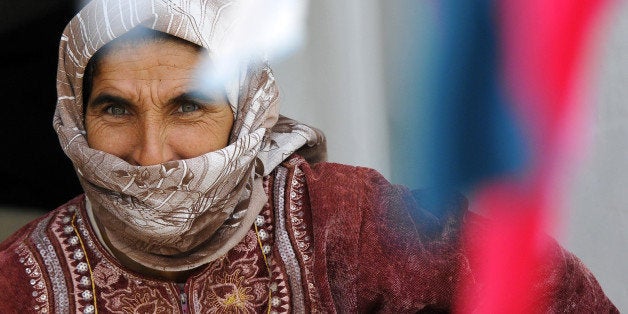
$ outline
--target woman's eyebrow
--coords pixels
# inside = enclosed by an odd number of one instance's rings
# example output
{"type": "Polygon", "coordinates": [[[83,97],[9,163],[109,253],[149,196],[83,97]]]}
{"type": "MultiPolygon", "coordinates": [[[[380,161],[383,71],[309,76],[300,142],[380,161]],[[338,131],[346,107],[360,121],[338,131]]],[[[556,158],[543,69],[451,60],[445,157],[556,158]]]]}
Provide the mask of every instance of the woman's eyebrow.
{"type": "Polygon", "coordinates": [[[218,98],[196,90],[190,90],[179,95],[175,97],[170,100],[171,103],[179,103],[189,101],[204,103],[214,103],[222,100],[222,98],[218,98]]]}
{"type": "Polygon", "coordinates": [[[113,103],[120,104],[126,106],[132,106],[132,103],[126,99],[122,97],[113,95],[107,93],[103,93],[95,97],[93,101],[88,102],[88,107],[96,107],[96,108],[107,104],[111,104],[113,103]]]}

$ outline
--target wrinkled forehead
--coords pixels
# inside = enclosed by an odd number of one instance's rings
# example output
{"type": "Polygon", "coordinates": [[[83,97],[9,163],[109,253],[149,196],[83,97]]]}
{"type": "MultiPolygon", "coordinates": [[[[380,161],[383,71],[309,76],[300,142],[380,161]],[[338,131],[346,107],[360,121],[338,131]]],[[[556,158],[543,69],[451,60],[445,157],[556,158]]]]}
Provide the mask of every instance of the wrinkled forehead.
{"type": "Polygon", "coordinates": [[[140,25],[132,29],[128,32],[112,40],[97,50],[90,60],[92,63],[94,58],[100,55],[101,56],[110,52],[127,48],[132,48],[146,44],[157,43],[167,43],[177,46],[187,46],[199,51],[206,51],[207,49],[194,43],[167,33],[156,30],[150,29],[140,25]]]}
{"type": "MultiPolygon", "coordinates": [[[[132,67],[134,62],[142,62],[143,60],[137,56],[137,51],[144,50],[148,52],[145,56],[153,56],[157,57],[163,54],[163,49],[157,47],[173,48],[170,53],[175,52],[192,52],[201,57],[200,62],[196,62],[195,67],[200,67],[209,56],[205,48],[193,43],[172,35],[141,26],[137,26],[128,32],[106,44],[96,51],[90,59],[87,64],[83,78],[83,94],[85,102],[89,96],[93,81],[100,71],[104,61],[113,58],[117,58],[121,57],[125,58],[123,64],[126,67],[132,67]]],[[[200,70],[196,69],[197,76],[201,75],[200,70]]],[[[195,88],[202,88],[202,86],[192,86],[195,88]]],[[[220,93],[224,94],[224,89],[221,89],[220,93]]]]}
{"type": "MultiPolygon", "coordinates": [[[[119,69],[131,69],[137,66],[133,63],[144,64],[146,58],[155,57],[156,65],[167,61],[170,67],[176,67],[172,60],[164,61],[160,58],[167,58],[178,52],[181,55],[193,54],[200,57],[191,64],[184,64],[187,68],[191,67],[194,80],[190,81],[188,88],[200,93],[210,95],[215,99],[225,99],[225,88],[208,88],[202,84],[202,72],[199,67],[206,65],[208,54],[205,48],[175,36],[141,26],[137,26],[128,32],[101,47],[90,59],[86,67],[83,79],[83,101],[84,111],[94,87],[94,82],[101,72],[106,63],[117,60],[119,69]],[[144,51],[142,58],[137,54],[144,51]]],[[[163,79],[174,78],[172,70],[163,73],[163,79]]]]}
{"type": "MultiPolygon", "coordinates": [[[[232,23],[235,12],[233,1],[217,0],[208,1],[172,0],[94,0],[86,5],[68,24],[61,38],[58,82],[68,84],[73,91],[72,97],[82,98],[83,79],[89,60],[101,49],[107,49],[109,42],[121,40],[125,41],[142,40],[148,38],[168,38],[194,44],[204,48],[205,54],[209,57],[220,53],[222,47],[228,43],[227,32],[232,23]],[[139,30],[154,30],[147,33],[139,30]]],[[[228,99],[236,113],[238,87],[236,81],[225,87],[228,99]]]]}

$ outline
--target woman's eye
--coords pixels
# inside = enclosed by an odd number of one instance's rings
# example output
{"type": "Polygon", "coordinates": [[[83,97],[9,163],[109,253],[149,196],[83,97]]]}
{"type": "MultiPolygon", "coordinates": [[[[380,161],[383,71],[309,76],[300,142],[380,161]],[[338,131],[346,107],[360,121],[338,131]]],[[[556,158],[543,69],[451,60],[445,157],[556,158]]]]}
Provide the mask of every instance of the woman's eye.
{"type": "Polygon", "coordinates": [[[106,112],[111,115],[118,116],[126,114],[127,112],[125,108],[125,107],[118,105],[111,105],[106,108],[106,112]]]}
{"type": "Polygon", "coordinates": [[[186,104],[182,104],[179,108],[179,112],[186,113],[192,112],[197,110],[199,109],[199,105],[191,103],[184,103],[186,104]]]}

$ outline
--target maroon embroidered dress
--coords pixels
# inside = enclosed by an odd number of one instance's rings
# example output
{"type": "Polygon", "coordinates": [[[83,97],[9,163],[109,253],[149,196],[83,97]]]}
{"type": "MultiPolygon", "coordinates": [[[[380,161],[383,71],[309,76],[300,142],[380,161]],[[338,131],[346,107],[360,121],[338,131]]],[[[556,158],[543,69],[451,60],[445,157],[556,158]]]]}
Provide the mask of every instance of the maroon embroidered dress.
{"type": "MultiPolygon", "coordinates": [[[[475,219],[467,213],[443,218],[438,229],[429,229],[426,221],[435,219],[419,205],[405,188],[391,185],[373,170],[326,163],[311,166],[298,156],[285,162],[266,178],[263,185],[270,199],[244,239],[224,256],[206,265],[183,284],[152,279],[125,269],[102,247],[90,226],[85,207],[84,196],[80,196],[21,229],[0,245],[0,265],[2,272],[0,283],[0,313],[191,313],[316,312],[416,312],[422,310],[450,310],[457,282],[471,274],[465,255],[458,246],[460,219],[475,219]]],[[[552,287],[548,310],[530,307],[535,311],[617,312],[588,270],[573,256],[557,246],[556,251],[562,262],[544,270],[545,285],[552,287]]]]}

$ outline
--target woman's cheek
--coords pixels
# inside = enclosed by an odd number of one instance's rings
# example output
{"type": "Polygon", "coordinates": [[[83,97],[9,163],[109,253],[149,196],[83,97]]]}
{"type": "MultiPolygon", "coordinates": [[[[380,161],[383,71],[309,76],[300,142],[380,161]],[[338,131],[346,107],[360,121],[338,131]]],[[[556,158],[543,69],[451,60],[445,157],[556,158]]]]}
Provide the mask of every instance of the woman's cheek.
{"type": "Polygon", "coordinates": [[[136,132],[127,126],[111,125],[102,121],[96,120],[89,124],[88,122],[87,133],[87,141],[90,148],[100,150],[112,154],[121,158],[126,155],[126,150],[130,150],[133,146],[133,140],[136,136],[136,132]]]}

